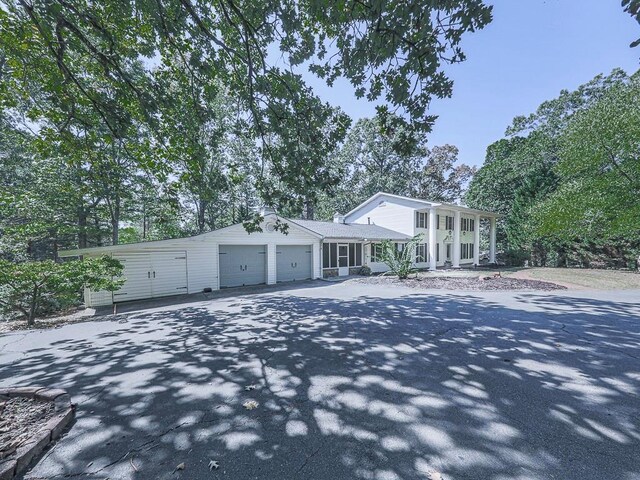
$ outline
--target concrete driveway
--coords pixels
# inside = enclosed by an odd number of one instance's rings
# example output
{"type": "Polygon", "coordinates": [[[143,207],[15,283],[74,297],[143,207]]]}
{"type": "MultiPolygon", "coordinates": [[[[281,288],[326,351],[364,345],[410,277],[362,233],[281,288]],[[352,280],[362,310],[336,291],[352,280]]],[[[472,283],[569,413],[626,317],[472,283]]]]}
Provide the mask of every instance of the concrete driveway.
{"type": "Polygon", "coordinates": [[[640,292],[517,292],[469,293],[426,292],[317,281],[284,291],[271,291],[150,309],[127,315],[126,320],[95,321],[49,330],[0,336],[0,385],[57,385],[68,389],[79,408],[76,424],[24,478],[159,479],[493,479],[608,479],[625,480],[640,479],[640,292]],[[254,399],[259,407],[247,411],[242,403],[254,399]],[[220,469],[208,469],[210,460],[218,461],[220,469]]]}

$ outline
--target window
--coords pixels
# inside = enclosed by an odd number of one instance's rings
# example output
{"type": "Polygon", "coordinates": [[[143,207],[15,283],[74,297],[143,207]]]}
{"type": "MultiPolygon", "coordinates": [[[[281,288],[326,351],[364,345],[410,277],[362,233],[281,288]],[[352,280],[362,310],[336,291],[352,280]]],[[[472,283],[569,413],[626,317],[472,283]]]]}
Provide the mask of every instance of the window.
{"type": "Polygon", "coordinates": [[[339,244],[335,243],[324,243],[322,253],[322,264],[323,268],[335,268],[339,266],[347,266],[351,267],[356,266],[362,266],[362,243],[339,244]],[[340,249],[340,255],[337,254],[340,249]]]}
{"type": "Polygon", "coordinates": [[[417,212],[416,210],[416,220],[415,224],[416,228],[428,228],[428,213],[426,212],[417,212]]]}
{"type": "Polygon", "coordinates": [[[427,244],[418,244],[416,247],[416,255],[415,262],[417,263],[421,263],[426,261],[427,252],[426,245],[427,244]]]}
{"type": "Polygon", "coordinates": [[[372,243],[371,246],[371,262],[374,263],[381,262],[380,256],[381,256],[382,249],[382,245],[378,243],[372,243]]]}
{"type": "Polygon", "coordinates": [[[472,259],[474,255],[474,244],[472,243],[464,243],[462,244],[461,245],[461,259],[472,259]]]}
{"type": "Polygon", "coordinates": [[[454,228],[454,217],[448,216],[446,216],[445,219],[445,230],[453,230],[454,228]]]}
{"type": "Polygon", "coordinates": [[[462,229],[464,231],[473,232],[475,229],[475,219],[467,218],[463,218],[461,219],[462,229]]]}
{"type": "Polygon", "coordinates": [[[337,243],[323,243],[323,268],[336,268],[338,263],[337,258],[337,243]]]}

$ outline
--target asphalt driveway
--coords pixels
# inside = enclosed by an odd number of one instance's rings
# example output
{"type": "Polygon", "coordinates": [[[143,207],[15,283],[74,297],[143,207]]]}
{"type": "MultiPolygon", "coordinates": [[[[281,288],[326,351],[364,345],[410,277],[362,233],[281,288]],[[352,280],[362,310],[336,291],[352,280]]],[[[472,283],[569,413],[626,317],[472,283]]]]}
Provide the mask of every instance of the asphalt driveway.
{"type": "Polygon", "coordinates": [[[625,480],[640,479],[640,292],[513,292],[471,293],[423,292],[366,285],[331,284],[317,281],[292,290],[264,292],[145,310],[115,320],[86,322],[52,330],[0,335],[0,384],[60,386],[69,390],[79,409],[75,425],[24,478],[159,479],[433,479],[608,479],[625,480]],[[250,411],[242,405],[252,399],[259,405],[250,411]],[[210,470],[209,461],[219,462],[219,468],[210,470]]]}

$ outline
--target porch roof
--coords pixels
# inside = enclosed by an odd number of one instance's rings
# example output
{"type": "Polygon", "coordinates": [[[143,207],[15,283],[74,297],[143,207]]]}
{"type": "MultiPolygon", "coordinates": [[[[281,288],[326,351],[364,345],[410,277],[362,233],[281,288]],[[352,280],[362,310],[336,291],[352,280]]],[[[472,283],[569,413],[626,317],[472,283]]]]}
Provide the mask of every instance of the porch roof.
{"type": "Polygon", "coordinates": [[[369,224],[343,223],[327,222],[307,220],[299,220],[290,220],[291,222],[320,235],[324,238],[339,239],[364,240],[409,240],[411,237],[399,232],[375,225],[369,224]]]}

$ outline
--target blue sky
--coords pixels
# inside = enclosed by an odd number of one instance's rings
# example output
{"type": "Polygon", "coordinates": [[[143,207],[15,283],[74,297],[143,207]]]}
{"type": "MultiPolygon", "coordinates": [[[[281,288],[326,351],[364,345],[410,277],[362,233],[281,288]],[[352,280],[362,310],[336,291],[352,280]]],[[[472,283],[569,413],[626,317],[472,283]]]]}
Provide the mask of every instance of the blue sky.
{"type": "MultiPolygon", "coordinates": [[[[429,145],[455,144],[460,150],[459,161],[469,164],[481,166],[487,145],[502,137],[506,128],[515,116],[533,112],[542,101],[556,97],[562,89],[572,89],[589,80],[599,73],[609,73],[614,67],[620,67],[631,73],[639,68],[640,48],[630,49],[629,44],[640,36],[640,27],[620,6],[620,0],[488,0],[494,7],[494,21],[482,31],[468,34],[463,41],[463,48],[468,57],[464,63],[446,67],[446,71],[455,82],[452,98],[433,101],[431,112],[439,116],[433,131],[429,136],[429,145]]],[[[323,98],[335,105],[340,105],[353,119],[375,115],[374,107],[363,100],[356,100],[348,83],[340,82],[331,89],[315,81],[309,81],[323,98]]]]}

